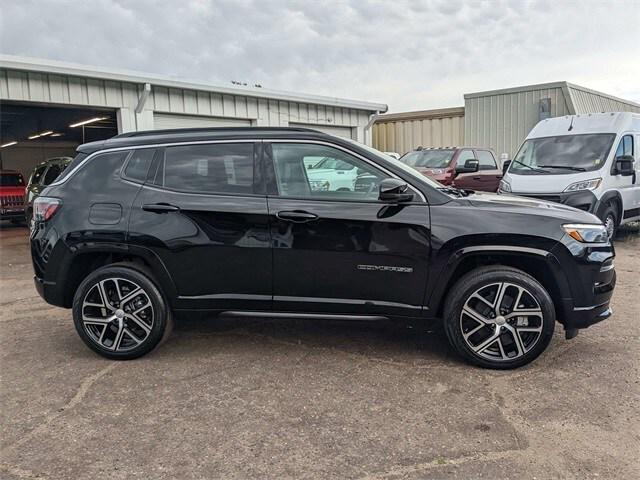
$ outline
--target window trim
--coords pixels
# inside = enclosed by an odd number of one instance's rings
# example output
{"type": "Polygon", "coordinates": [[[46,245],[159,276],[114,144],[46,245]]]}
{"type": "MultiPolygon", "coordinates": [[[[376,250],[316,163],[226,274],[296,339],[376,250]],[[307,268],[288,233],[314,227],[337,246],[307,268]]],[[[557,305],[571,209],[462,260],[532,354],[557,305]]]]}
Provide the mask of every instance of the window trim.
{"type": "MultiPolygon", "coordinates": [[[[375,169],[382,172],[390,177],[402,180],[406,182],[416,194],[420,197],[422,201],[415,201],[403,203],[407,205],[416,204],[428,204],[424,195],[420,190],[407,180],[386,169],[382,166],[349,149],[333,143],[319,140],[295,139],[263,139],[263,164],[265,169],[269,168],[274,176],[273,180],[275,180],[275,167],[272,156],[266,154],[266,150],[274,143],[292,143],[322,145],[335,148],[363,161],[375,169]]],[[[276,194],[267,191],[267,197],[283,199],[310,201],[339,202],[348,203],[371,203],[389,205],[389,202],[385,202],[377,199],[373,200],[361,199],[321,198],[309,196],[284,196],[279,194],[279,190],[276,194]]]]}
{"type": "MultiPolygon", "coordinates": [[[[89,154],[62,178],[51,184],[52,187],[64,184],[89,162],[98,155],[123,151],[132,151],[137,149],[152,148],[160,148],[174,146],[199,145],[226,143],[244,143],[263,144],[262,151],[258,151],[259,161],[265,170],[267,161],[264,147],[272,143],[308,143],[325,145],[342,150],[368,163],[374,167],[383,171],[391,177],[403,180],[412,188],[422,201],[406,202],[406,205],[415,204],[429,204],[421,190],[412,183],[354,151],[335,143],[310,139],[286,139],[258,138],[254,137],[243,139],[230,139],[175,142],[165,142],[150,144],[132,145],[102,149],[89,154]]],[[[268,193],[238,194],[226,193],[214,195],[247,196],[266,197],[268,193]]],[[[198,193],[175,191],[177,193],[192,194],[198,193]]],[[[376,203],[388,205],[388,202],[382,202],[378,200],[376,203]]],[[[261,172],[263,183],[266,171],[261,172]]],[[[357,200],[346,200],[351,203],[357,200]]],[[[294,197],[278,197],[282,198],[296,198],[294,197]]]]}

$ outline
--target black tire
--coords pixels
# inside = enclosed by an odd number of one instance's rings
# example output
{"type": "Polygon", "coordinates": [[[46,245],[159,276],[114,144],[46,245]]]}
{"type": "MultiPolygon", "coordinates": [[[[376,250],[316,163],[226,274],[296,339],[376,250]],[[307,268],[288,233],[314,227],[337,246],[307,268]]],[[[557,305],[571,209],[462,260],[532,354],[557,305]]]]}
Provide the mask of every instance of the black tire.
{"type": "Polygon", "coordinates": [[[599,217],[607,229],[607,231],[610,240],[614,238],[617,231],[618,225],[618,213],[617,209],[614,204],[609,203],[603,211],[601,212],[601,216],[599,217]]]}
{"type": "MultiPolygon", "coordinates": [[[[468,273],[458,280],[451,290],[446,300],[444,315],[444,325],[446,334],[451,345],[461,356],[471,363],[485,368],[498,369],[511,369],[520,367],[529,363],[539,356],[546,348],[552,338],[555,326],[555,311],[553,302],[549,294],[537,280],[521,270],[504,266],[491,266],[478,268],[468,273]],[[493,324],[483,326],[482,322],[462,314],[464,306],[469,306],[468,302],[475,301],[478,297],[473,295],[479,291],[484,292],[497,288],[496,301],[500,287],[495,287],[496,283],[506,285],[503,299],[514,301],[513,296],[522,288],[526,293],[527,302],[537,303],[536,309],[542,314],[531,317],[531,321],[539,323],[534,327],[541,330],[532,337],[528,331],[523,334],[532,342],[527,350],[523,342],[521,332],[517,333],[519,341],[515,341],[515,335],[511,333],[513,329],[526,328],[527,326],[515,326],[521,317],[513,317],[505,321],[503,317],[518,314],[513,312],[506,314],[498,312],[493,324]],[[498,340],[499,345],[488,344],[502,353],[502,358],[486,358],[490,353],[476,353],[465,339],[465,333],[473,338],[469,333],[473,329],[463,332],[463,324],[471,319],[480,327],[478,335],[487,335],[487,340],[504,330],[494,342],[498,340]],[[503,337],[511,342],[512,348],[518,352],[527,352],[512,359],[504,356],[503,337]]],[[[487,344],[482,340],[476,347],[487,344]]],[[[491,309],[479,302],[480,307],[491,309]]]]}
{"type": "MultiPolygon", "coordinates": [[[[166,301],[160,290],[156,285],[151,274],[142,267],[132,264],[114,264],[97,269],[86,277],[75,292],[72,309],[75,328],[81,338],[90,349],[107,358],[117,360],[128,360],[138,358],[148,353],[161,343],[168,337],[173,325],[172,317],[166,301]],[[125,288],[121,285],[133,285],[141,290],[130,288],[131,292],[139,292],[147,298],[150,312],[152,324],[145,323],[148,332],[139,328],[140,322],[133,322],[128,318],[114,319],[109,327],[105,326],[105,330],[111,328],[109,334],[118,330],[113,343],[115,348],[111,349],[95,340],[99,333],[91,330],[92,326],[87,326],[83,320],[83,311],[85,299],[90,295],[95,295],[98,283],[106,279],[105,290],[117,281],[119,286],[111,288],[111,292],[125,288]],[[140,343],[135,346],[117,352],[120,342],[116,343],[116,339],[120,336],[120,341],[124,340],[135,343],[133,335],[125,336],[127,331],[135,332],[136,327],[140,338],[146,336],[140,343]],[[119,334],[123,329],[125,333],[119,334]]],[[[116,316],[118,310],[124,311],[129,305],[123,302],[122,309],[118,308],[115,313],[104,308],[85,306],[94,310],[90,316],[96,316],[96,312],[106,312],[105,317],[116,316]]],[[[109,305],[110,310],[115,306],[109,305]]],[[[101,329],[101,325],[94,328],[101,329]]],[[[134,297],[131,302],[137,299],[134,297]]]]}

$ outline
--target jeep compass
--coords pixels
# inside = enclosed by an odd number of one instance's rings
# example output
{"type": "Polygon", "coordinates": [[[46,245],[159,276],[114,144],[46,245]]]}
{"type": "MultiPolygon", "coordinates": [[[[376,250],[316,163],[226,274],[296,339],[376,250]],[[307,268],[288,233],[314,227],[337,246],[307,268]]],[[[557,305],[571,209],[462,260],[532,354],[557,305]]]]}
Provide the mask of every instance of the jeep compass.
{"type": "Polygon", "coordinates": [[[445,187],[400,162],[356,142],[305,129],[269,128],[219,128],[126,133],[105,141],[81,145],[73,162],[34,202],[31,229],[31,249],[37,291],[48,303],[71,309],[75,326],[86,346],[110,359],[132,359],[150,352],[168,333],[174,317],[206,312],[231,316],[410,321],[425,325],[439,319],[453,348],[468,361],[487,368],[507,369],[525,365],[541,354],[550,342],[557,320],[571,339],[580,329],[611,316],[609,302],[615,285],[614,252],[602,223],[589,213],[559,204],[506,195],[500,196],[445,187]],[[335,181],[337,168],[356,172],[348,186],[335,181]],[[307,166],[316,158],[328,159],[326,167],[313,173],[307,166]]]}

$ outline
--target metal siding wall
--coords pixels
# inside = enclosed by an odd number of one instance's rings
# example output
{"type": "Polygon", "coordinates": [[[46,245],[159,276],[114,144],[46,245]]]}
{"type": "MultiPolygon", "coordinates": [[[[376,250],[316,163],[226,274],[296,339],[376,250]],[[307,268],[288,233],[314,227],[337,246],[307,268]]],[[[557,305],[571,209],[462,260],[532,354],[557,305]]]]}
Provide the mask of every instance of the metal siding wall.
{"type": "Polygon", "coordinates": [[[619,112],[624,111],[640,113],[640,107],[605,96],[599,95],[595,92],[590,92],[569,86],[571,96],[577,114],[609,112],[619,112]]]}
{"type": "MultiPolygon", "coordinates": [[[[351,128],[354,132],[353,137],[360,142],[366,142],[364,128],[373,112],[348,108],[276,100],[187,89],[171,88],[153,85],[142,116],[151,120],[153,112],[183,114],[251,120],[253,125],[268,126],[289,126],[288,122],[351,128]]],[[[120,127],[122,132],[138,129],[153,128],[149,121],[141,123],[133,112],[137,105],[142,84],[55,74],[28,72],[0,68],[0,99],[13,101],[40,102],[56,104],[119,109],[119,117],[126,119],[120,127]]]]}
{"type": "Polygon", "coordinates": [[[465,128],[464,117],[460,115],[455,116],[434,118],[380,121],[373,124],[373,146],[379,150],[396,152],[403,154],[419,146],[430,147],[439,147],[459,145],[464,144],[464,132],[465,128]]]}
{"type": "Polygon", "coordinates": [[[569,113],[562,89],[554,88],[516,92],[504,94],[465,98],[465,133],[464,144],[472,146],[480,146],[492,148],[499,155],[505,152],[513,156],[528,133],[538,121],[538,115],[539,101],[544,98],[551,98],[551,117],[567,115],[569,113]]]}

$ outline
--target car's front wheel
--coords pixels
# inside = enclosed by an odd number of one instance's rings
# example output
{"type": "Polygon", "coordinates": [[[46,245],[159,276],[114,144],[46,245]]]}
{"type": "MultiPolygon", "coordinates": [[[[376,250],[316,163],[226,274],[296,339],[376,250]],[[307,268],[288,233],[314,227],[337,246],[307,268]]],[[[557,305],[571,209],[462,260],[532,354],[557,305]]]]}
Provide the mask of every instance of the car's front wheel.
{"type": "Polygon", "coordinates": [[[530,362],[540,355],[548,345],[552,337],[555,325],[555,309],[550,295],[538,281],[524,272],[514,268],[501,266],[492,266],[479,268],[468,273],[455,284],[448,297],[444,315],[445,329],[449,341],[459,354],[472,363],[486,368],[503,369],[517,368],[530,362]]]}
{"type": "Polygon", "coordinates": [[[171,326],[171,315],[163,296],[149,275],[143,274],[142,270],[121,264],[102,267],[88,275],[77,289],[73,304],[73,317],[76,330],[87,346],[104,357],[112,359],[128,360],[142,356],[157,346],[171,326]]]}

